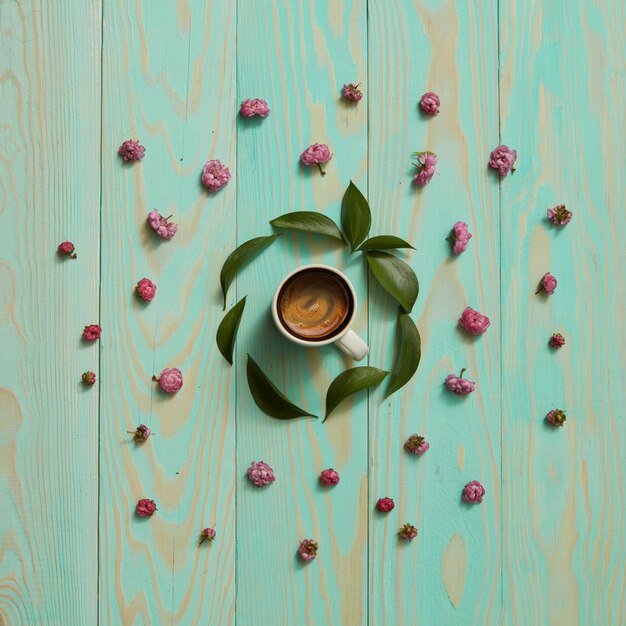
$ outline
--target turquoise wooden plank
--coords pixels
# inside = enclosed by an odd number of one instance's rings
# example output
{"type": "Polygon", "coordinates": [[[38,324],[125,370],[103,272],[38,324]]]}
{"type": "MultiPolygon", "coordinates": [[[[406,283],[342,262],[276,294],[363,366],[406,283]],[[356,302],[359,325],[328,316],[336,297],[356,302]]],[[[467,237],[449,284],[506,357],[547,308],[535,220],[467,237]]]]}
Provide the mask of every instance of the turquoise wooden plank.
{"type": "MultiPolygon", "coordinates": [[[[334,377],[353,364],[332,345],[318,350],[300,349],[281,337],[270,321],[269,308],[275,287],[289,270],[309,262],[325,262],[344,269],[356,287],[360,301],[366,302],[367,286],[362,259],[350,257],[338,241],[287,233],[242,273],[228,301],[248,295],[247,308],[240,330],[236,357],[237,377],[237,623],[275,626],[287,624],[354,625],[367,623],[367,531],[370,509],[367,496],[367,405],[365,396],[336,410],[326,423],[304,419],[287,423],[263,415],[252,402],[246,381],[245,358],[248,351],[287,396],[323,416],[325,392],[334,377]],[[262,491],[250,485],[244,475],[251,460],[265,460],[275,469],[276,482],[262,491]],[[316,538],[321,546],[317,560],[305,566],[297,560],[296,552],[301,539],[316,538]],[[341,483],[330,491],[318,486],[319,471],[332,466],[341,474],[341,483]]],[[[351,107],[340,101],[340,89],[345,82],[362,82],[366,75],[366,3],[362,0],[334,3],[239,1],[238,6],[238,102],[249,97],[265,97],[273,113],[265,120],[238,120],[237,243],[271,232],[268,220],[294,210],[320,211],[338,221],[341,198],[350,178],[364,190],[367,184],[367,146],[366,99],[351,107]],[[301,152],[313,142],[327,143],[335,154],[322,178],[317,168],[303,169],[298,160],[301,152]]],[[[367,308],[363,305],[358,313],[356,330],[367,337],[367,308]]]]}
{"type": "Polygon", "coordinates": [[[203,162],[216,157],[235,169],[235,7],[226,0],[155,3],[106,0],[104,15],[103,119],[103,233],[102,318],[106,339],[103,345],[103,391],[101,413],[101,481],[100,624],[232,624],[234,620],[235,579],[234,488],[234,376],[217,350],[213,337],[223,314],[219,305],[217,261],[235,245],[235,184],[211,196],[199,183],[203,162]],[[155,207],[181,225],[172,241],[158,241],[146,223],[146,214],[155,207]],[[150,379],[166,367],[180,367],[185,385],[175,397],[165,397],[150,379]],[[125,166],[115,152],[121,140],[138,137],[147,150],[143,162],[125,166]],[[133,296],[133,286],[145,275],[158,285],[156,298],[146,307],[133,296]],[[142,421],[157,433],[142,446],[134,446],[126,433],[142,421]],[[154,498],[159,509],[153,518],[140,520],[133,513],[138,498],[154,498]],[[197,547],[202,527],[214,527],[218,534],[214,544],[197,547]]]}
{"type": "Polygon", "coordinates": [[[502,182],[502,308],[504,444],[503,448],[504,536],[505,574],[503,590],[507,624],[626,624],[624,597],[626,564],[624,479],[626,427],[623,417],[625,364],[623,355],[625,294],[623,281],[624,247],[619,233],[625,194],[619,159],[624,143],[624,3],[609,0],[594,3],[512,2],[502,0],[500,12],[502,141],[518,149],[517,173],[502,182]],[[559,231],[546,221],[546,209],[562,202],[575,214],[571,223],[559,231]],[[549,298],[533,295],[539,280],[549,270],[558,277],[557,291],[549,298]],[[542,420],[551,408],[566,408],[569,419],[556,433],[542,420]],[[562,332],[567,344],[556,354],[547,347],[552,332],[562,332]]]}
{"type": "Polygon", "coordinates": [[[0,2],[0,224],[3,234],[0,250],[0,341],[2,356],[0,379],[0,624],[83,626],[97,621],[97,495],[98,387],[83,389],[79,378],[86,369],[98,372],[99,345],[85,345],[80,340],[84,325],[98,322],[99,234],[100,2],[90,0],[71,7],[66,3],[0,2]],[[77,245],[78,260],[58,258],[56,246],[68,238],[77,245]]]}
{"type": "MultiPolygon", "coordinates": [[[[369,0],[369,74],[366,86],[369,96],[369,194],[374,213],[373,232],[404,237],[416,247],[416,251],[400,255],[415,269],[422,287],[412,315],[422,336],[422,360],[414,380],[385,402],[377,392],[370,397],[370,501],[386,495],[395,499],[396,507],[390,514],[371,516],[369,604],[371,624],[496,624],[500,613],[500,455],[499,224],[497,183],[486,171],[484,156],[498,136],[497,45],[496,2],[427,2],[369,0]],[[421,190],[412,185],[411,153],[429,149],[438,155],[437,173],[429,185],[421,190]],[[456,322],[467,305],[489,315],[493,323],[484,336],[470,339],[461,332],[456,322]],[[465,367],[478,390],[466,399],[451,396],[442,384],[446,376],[465,367]],[[447,238],[456,220],[466,221],[473,236],[466,252],[454,259],[447,238]],[[462,487],[471,479],[481,480],[488,492],[481,506],[470,507],[461,502],[462,487]],[[417,108],[422,93],[432,90],[441,95],[441,114],[426,119],[417,108]],[[404,441],[414,432],[425,435],[431,447],[420,459],[403,451],[404,441]],[[397,538],[397,529],[407,521],[419,527],[419,537],[407,545],[397,538]]],[[[370,279],[371,365],[388,368],[392,364],[396,333],[397,305],[370,279]]]]}

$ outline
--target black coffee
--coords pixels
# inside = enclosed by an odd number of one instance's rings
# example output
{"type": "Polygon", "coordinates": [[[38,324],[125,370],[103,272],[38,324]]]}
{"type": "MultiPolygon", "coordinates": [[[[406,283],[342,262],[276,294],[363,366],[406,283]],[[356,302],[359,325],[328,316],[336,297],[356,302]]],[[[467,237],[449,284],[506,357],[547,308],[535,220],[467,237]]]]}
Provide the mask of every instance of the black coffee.
{"type": "Polygon", "coordinates": [[[279,317],[284,327],[293,335],[304,340],[318,341],[330,338],[344,329],[351,315],[353,306],[351,294],[345,282],[334,273],[320,269],[311,269],[300,272],[289,279],[282,288],[277,301],[279,317]]]}

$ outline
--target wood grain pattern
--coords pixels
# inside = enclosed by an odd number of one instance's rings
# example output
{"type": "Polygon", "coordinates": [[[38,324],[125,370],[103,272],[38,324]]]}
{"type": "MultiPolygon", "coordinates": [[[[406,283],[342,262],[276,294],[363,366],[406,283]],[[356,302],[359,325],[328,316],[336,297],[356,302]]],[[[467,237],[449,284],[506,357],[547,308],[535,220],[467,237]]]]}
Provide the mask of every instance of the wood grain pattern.
{"type": "MultiPolygon", "coordinates": [[[[241,275],[231,302],[247,294],[250,315],[241,322],[237,352],[238,381],[237,396],[237,565],[237,623],[276,626],[287,624],[350,626],[367,623],[367,530],[369,511],[367,496],[367,405],[363,397],[338,409],[328,421],[304,419],[286,423],[266,417],[252,403],[245,377],[245,355],[248,351],[286,396],[313,412],[323,416],[323,398],[332,379],[351,364],[333,345],[319,350],[301,350],[281,337],[270,319],[269,304],[279,281],[289,271],[308,262],[325,262],[345,269],[362,301],[366,301],[366,280],[362,259],[350,257],[342,243],[295,233],[287,233],[241,275]],[[262,492],[242,480],[250,461],[263,459],[275,469],[277,481],[262,492]],[[295,557],[300,540],[313,537],[321,543],[318,559],[305,568],[295,557]],[[341,483],[331,491],[318,485],[319,471],[332,466],[341,474],[341,483]]],[[[265,120],[238,120],[238,243],[271,231],[268,220],[294,210],[318,210],[339,222],[340,199],[351,178],[361,189],[366,189],[367,133],[365,101],[352,108],[339,100],[342,83],[366,79],[366,3],[362,0],[324,3],[240,0],[238,4],[237,101],[256,96],[266,98],[273,113],[265,120]],[[301,152],[314,142],[327,143],[335,154],[323,178],[316,168],[303,168],[298,161],[301,152]],[[263,45],[251,45],[263,31],[263,45]]],[[[367,337],[367,309],[364,305],[357,314],[356,331],[367,337]]]]}
{"type": "MultiPolygon", "coordinates": [[[[415,378],[403,390],[383,402],[374,394],[370,402],[370,490],[373,500],[386,495],[396,499],[396,509],[386,517],[373,518],[370,539],[370,618],[372,624],[496,624],[500,611],[500,480],[499,301],[498,286],[499,237],[498,184],[486,171],[486,154],[498,137],[496,3],[438,2],[435,6],[404,0],[389,3],[370,0],[369,40],[370,200],[375,210],[373,232],[403,235],[418,249],[405,255],[420,279],[421,290],[412,315],[422,335],[422,360],[415,378]],[[457,589],[458,605],[449,597],[446,548],[458,534],[467,547],[467,569],[464,589],[457,589]],[[420,150],[433,150],[438,156],[437,174],[427,187],[417,190],[412,184],[411,153],[420,150]],[[470,339],[460,331],[456,322],[466,305],[477,309],[491,317],[493,323],[484,337],[470,339]],[[477,392],[466,398],[453,397],[442,385],[446,375],[467,366],[470,379],[477,381],[477,392]],[[468,251],[453,259],[447,238],[456,220],[466,221],[473,235],[468,251]],[[471,479],[481,480],[488,493],[481,507],[469,507],[461,502],[462,487],[471,479]],[[442,103],[440,116],[426,119],[417,109],[419,98],[428,89],[439,93],[442,103]],[[424,434],[432,447],[422,458],[410,457],[401,447],[412,432],[424,434]],[[395,533],[406,521],[418,526],[420,534],[411,544],[401,544],[395,533]],[[463,463],[459,464],[459,448],[464,448],[463,463]]],[[[392,363],[397,306],[371,282],[370,306],[371,364],[392,363]]]]}
{"type": "Polygon", "coordinates": [[[623,410],[625,373],[623,314],[626,307],[623,273],[625,259],[619,224],[624,214],[625,191],[620,161],[625,139],[624,110],[625,98],[624,3],[609,0],[599,4],[503,1],[500,9],[502,141],[519,149],[518,171],[502,183],[502,241],[507,243],[502,263],[503,394],[504,438],[502,471],[504,492],[503,527],[505,558],[503,590],[507,624],[626,624],[625,583],[626,551],[624,471],[626,432],[623,410]],[[563,202],[575,213],[571,224],[556,231],[546,220],[547,208],[563,202]],[[552,271],[560,282],[554,295],[548,298],[534,295],[537,283],[546,271],[552,271]],[[556,433],[542,421],[546,413],[556,407],[567,409],[568,422],[556,433]],[[566,337],[566,345],[556,354],[547,347],[547,339],[557,330],[566,337]]]}
{"type": "Polygon", "coordinates": [[[79,378],[86,369],[98,371],[99,346],[81,343],[82,327],[98,321],[99,261],[100,1],[85,0],[77,5],[0,2],[0,227],[3,233],[0,248],[0,474],[0,625],[45,624],[76,626],[95,623],[97,619],[98,429],[98,387],[83,389],[79,378]],[[56,246],[67,238],[74,242],[78,251],[77,261],[57,257],[56,246]]]}
{"type": "Polygon", "coordinates": [[[183,625],[239,626],[582,625],[622,626],[626,621],[625,441],[625,253],[619,237],[626,198],[622,177],[626,95],[625,8],[618,0],[560,3],[543,0],[235,0],[83,0],[0,0],[0,347],[0,626],[183,625]],[[395,354],[397,306],[368,274],[364,258],[333,240],[289,231],[239,274],[228,295],[227,308],[248,295],[231,368],[219,353],[214,335],[223,316],[219,285],[220,265],[238,243],[273,232],[268,220],[295,210],[319,211],[339,222],[341,196],[352,179],[369,199],[373,213],[371,235],[397,234],[417,248],[396,253],[415,269],[422,288],[412,314],[422,335],[422,361],[416,377],[399,392],[383,400],[386,385],[343,403],[323,425],[321,420],[277,421],[260,413],[248,391],[244,363],[249,352],[287,397],[320,416],[329,382],[354,364],[334,347],[304,351],[286,341],[273,327],[268,310],[275,287],[289,270],[310,262],[330,263],[347,272],[361,301],[354,329],[371,345],[368,365],[390,369],[395,354]],[[411,152],[426,148],[439,154],[436,177],[421,191],[412,186],[411,152]],[[488,153],[500,142],[518,149],[518,172],[501,181],[487,169],[488,153]],[[217,194],[207,194],[199,181],[202,164],[214,157],[231,167],[232,181],[217,194]],[[299,154],[314,141],[329,144],[334,154],[325,177],[299,164],[299,154]],[[460,333],[456,321],[467,304],[490,316],[493,324],[478,340],[460,333]],[[144,220],[152,208],[173,216],[181,229],[172,241],[157,241],[144,220]],[[174,365],[184,371],[185,385],[175,397],[162,395],[150,377],[174,365]],[[456,220],[468,221],[473,237],[465,254],[454,259],[445,238],[456,220]],[[444,391],[444,376],[464,367],[477,392],[461,400],[444,391]],[[276,483],[260,491],[245,478],[251,460],[265,460],[275,469],[276,483]],[[238,104],[247,97],[265,97],[273,113],[265,120],[238,117],[238,104]],[[143,162],[125,166],[115,152],[122,140],[133,137],[148,148],[143,162]],[[544,212],[561,201],[574,211],[574,221],[560,232],[549,227],[544,212]],[[412,432],[424,433],[432,447],[422,458],[409,456],[401,447],[412,432]],[[462,487],[478,478],[488,491],[480,507],[461,503],[462,487]],[[422,117],[416,104],[427,89],[441,94],[441,115],[422,117]],[[144,306],[132,292],[143,275],[158,283],[156,299],[144,306]],[[569,420],[557,433],[544,426],[543,415],[553,407],[567,408],[569,420]],[[319,540],[319,558],[305,566],[295,556],[303,538],[319,540]],[[560,284],[550,299],[534,295],[535,284],[550,269],[560,284]],[[80,331],[99,318],[105,332],[99,345],[81,344],[80,331]],[[340,100],[345,82],[360,82],[366,96],[356,107],[340,100]],[[134,517],[136,500],[154,497],[160,510],[148,521],[134,517]],[[53,250],[66,237],[78,244],[78,261],[58,259],[53,250]],[[342,482],[331,490],[318,485],[319,472],[329,466],[339,471],[342,482]],[[156,435],[139,447],[126,434],[142,422],[156,435]],[[395,533],[405,521],[420,527],[417,540],[403,544],[395,533]],[[96,370],[100,384],[85,391],[78,381],[86,369],[96,370]],[[556,354],[546,344],[555,330],[565,334],[568,344],[556,354]],[[375,513],[375,501],[393,496],[397,507],[386,516],[375,513]],[[209,525],[217,530],[216,542],[198,547],[199,530],[209,525]]]}
{"type": "Polygon", "coordinates": [[[104,14],[103,117],[103,145],[102,322],[108,337],[103,344],[103,377],[107,390],[101,406],[100,624],[234,624],[235,570],[234,374],[215,345],[215,332],[222,317],[216,262],[235,246],[235,185],[231,184],[217,194],[209,195],[199,182],[202,164],[216,157],[235,170],[235,9],[228,0],[196,1],[169,3],[107,1],[104,14]],[[181,225],[171,241],[158,240],[146,224],[146,214],[155,207],[181,225]],[[184,376],[184,387],[176,396],[166,397],[150,379],[166,367],[180,367],[184,376]],[[140,137],[147,153],[143,162],[125,166],[115,152],[121,140],[140,137]],[[147,307],[132,294],[135,283],[145,275],[158,285],[156,298],[147,307]],[[132,445],[126,433],[142,421],[157,433],[141,446],[132,445]],[[149,520],[134,516],[136,500],[146,497],[156,500],[159,512],[149,520]],[[199,530],[208,526],[216,529],[218,541],[198,547],[199,530]]]}

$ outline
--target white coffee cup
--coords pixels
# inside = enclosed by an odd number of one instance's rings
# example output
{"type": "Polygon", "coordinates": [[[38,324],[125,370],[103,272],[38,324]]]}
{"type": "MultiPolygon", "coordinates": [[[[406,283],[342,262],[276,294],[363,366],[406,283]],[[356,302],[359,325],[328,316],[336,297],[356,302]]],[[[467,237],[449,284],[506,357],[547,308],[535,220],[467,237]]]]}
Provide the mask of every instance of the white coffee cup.
{"type": "Polygon", "coordinates": [[[328,345],[334,343],[347,355],[355,361],[360,361],[370,352],[367,345],[351,328],[357,309],[357,297],[353,286],[346,276],[338,270],[330,266],[319,264],[312,264],[297,268],[288,274],[277,287],[272,303],[271,312],[276,326],[281,334],[294,343],[303,347],[312,348],[328,345]],[[346,319],[342,323],[342,329],[327,339],[308,339],[296,336],[288,331],[281,319],[279,312],[279,299],[284,285],[296,275],[303,271],[319,270],[334,274],[346,289],[351,300],[351,308],[346,319]]]}

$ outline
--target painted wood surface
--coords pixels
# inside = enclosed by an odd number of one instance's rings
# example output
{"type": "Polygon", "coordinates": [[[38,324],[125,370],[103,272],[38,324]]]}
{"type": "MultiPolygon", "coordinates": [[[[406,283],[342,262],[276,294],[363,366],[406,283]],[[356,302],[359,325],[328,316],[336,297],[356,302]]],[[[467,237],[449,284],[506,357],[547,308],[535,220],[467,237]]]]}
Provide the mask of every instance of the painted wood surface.
{"type": "Polygon", "coordinates": [[[100,121],[100,42],[101,24],[99,3],[85,1],[73,7],[66,3],[0,2],[0,227],[2,231],[0,250],[0,594],[0,624],[93,624],[97,622],[98,540],[98,386],[86,391],[81,384],[81,374],[87,370],[98,370],[99,346],[81,342],[83,326],[97,322],[99,315],[100,121]],[[58,243],[70,238],[77,246],[78,260],[63,259],[55,253],[58,243]]]}
{"type": "Polygon", "coordinates": [[[626,570],[624,465],[626,460],[626,423],[624,419],[624,313],[626,302],[623,277],[625,257],[619,226],[624,214],[624,181],[615,155],[623,152],[625,133],[624,108],[626,92],[624,42],[625,6],[619,2],[583,3],[512,3],[507,0],[501,5],[500,36],[501,141],[519,147],[518,172],[502,184],[502,337],[503,493],[503,537],[504,541],[503,602],[507,624],[626,624],[625,574],[626,570]],[[546,208],[563,202],[575,213],[572,221],[564,230],[554,230],[546,220],[546,208]],[[550,298],[533,295],[540,278],[549,270],[559,279],[557,290],[550,298]],[[547,412],[556,407],[567,410],[568,420],[562,431],[554,432],[542,420],[547,412]],[[552,332],[561,332],[568,342],[556,355],[545,345],[552,332]]]}
{"type": "Polygon", "coordinates": [[[0,219],[5,235],[0,252],[0,343],[4,362],[0,375],[0,625],[178,624],[254,625],[621,624],[626,622],[624,358],[624,251],[618,238],[625,197],[620,173],[624,141],[624,8],[617,0],[561,5],[545,0],[412,1],[184,0],[173,2],[86,0],[78,4],[0,1],[0,219]],[[228,307],[248,295],[232,368],[218,353],[213,337],[221,318],[218,269],[235,245],[273,231],[268,220],[294,210],[315,210],[338,220],[341,197],[350,179],[368,196],[373,213],[372,234],[396,234],[412,242],[417,250],[399,254],[415,269],[422,287],[412,315],[422,334],[422,362],[415,380],[386,401],[382,387],[345,403],[328,419],[282,422],[263,415],[251,400],[244,370],[248,352],[289,397],[322,417],[326,389],[335,376],[354,364],[333,347],[303,351],[285,341],[271,325],[268,302],[284,273],[307,262],[331,263],[347,272],[361,301],[355,328],[371,346],[368,364],[389,370],[394,358],[397,307],[367,273],[364,260],[334,241],[287,232],[242,272],[228,294],[228,307]],[[411,185],[411,152],[425,148],[439,155],[436,179],[420,192],[411,185]],[[501,141],[519,150],[518,172],[501,181],[486,169],[489,151],[501,141]],[[214,157],[231,167],[228,187],[210,196],[198,182],[203,162],[214,157]],[[334,154],[325,177],[298,164],[300,152],[314,142],[329,143],[334,154]],[[469,341],[455,324],[467,304],[492,317],[486,335],[469,341]],[[181,230],[171,242],[156,242],[144,219],[153,207],[173,216],[181,230]],[[442,379],[465,366],[478,391],[462,401],[445,394],[442,379]],[[177,396],[165,397],[150,379],[165,367],[181,367],[186,383],[177,396]],[[459,218],[468,222],[473,236],[466,254],[452,259],[445,237],[459,218]],[[244,476],[251,460],[265,460],[278,477],[268,489],[255,489],[244,476]],[[266,120],[239,118],[238,103],[249,96],[266,98],[273,112],[266,120]],[[128,137],[141,138],[147,158],[132,167],[121,163],[115,150],[128,137]],[[557,233],[544,218],[546,209],[561,201],[574,211],[573,223],[557,233]],[[460,490],[471,478],[483,481],[488,494],[480,507],[463,506],[460,490]],[[418,97],[430,88],[442,96],[442,114],[427,120],[417,110],[418,97]],[[426,435],[432,447],[423,458],[408,457],[401,445],[413,431],[426,435]],[[305,567],[295,557],[299,541],[309,536],[321,542],[318,559],[305,567]],[[134,285],[144,275],[158,283],[157,297],[146,307],[133,296],[134,285]],[[553,407],[567,408],[569,420],[559,433],[547,429],[541,419],[553,407]],[[341,85],[361,81],[366,97],[355,107],[340,100],[341,85]],[[535,284],[550,269],[560,284],[550,299],[534,296],[535,284]],[[80,343],[82,327],[99,319],[105,331],[98,346],[80,343]],[[141,497],[154,498],[160,510],[148,521],[132,515],[141,497]],[[321,488],[316,477],[328,466],[340,471],[341,483],[331,491],[321,488]],[[78,245],[77,261],[58,259],[53,250],[66,237],[78,245]],[[408,545],[399,543],[395,532],[406,521],[419,526],[420,536],[408,545]],[[146,422],[157,435],[136,447],[127,432],[146,422]],[[397,508],[385,517],[374,513],[375,500],[384,495],[395,499],[397,508]],[[87,368],[98,372],[99,385],[83,391],[78,380],[87,368]],[[546,347],[553,331],[565,334],[567,345],[556,354],[546,347]],[[218,540],[198,548],[199,530],[214,526],[218,540]]]}
{"type": "Polygon", "coordinates": [[[150,2],[128,3],[122,0],[104,4],[103,65],[102,325],[108,332],[102,344],[102,382],[110,392],[101,400],[100,459],[100,624],[233,624],[235,601],[235,452],[235,390],[231,375],[216,347],[214,336],[222,314],[219,304],[217,263],[235,246],[236,186],[231,185],[218,195],[208,196],[198,178],[204,161],[217,157],[235,169],[235,7],[226,0],[162,3],[156,12],[150,2]],[[145,219],[152,208],[172,217],[181,229],[171,241],[156,240],[145,219]],[[163,393],[150,378],[166,367],[177,367],[184,372],[184,389],[172,398],[163,393]],[[122,164],[115,152],[122,138],[139,137],[146,148],[146,160],[131,166],[122,164]],[[145,275],[157,284],[156,298],[147,306],[133,296],[134,285],[145,275]],[[133,512],[139,498],[155,499],[159,513],[150,519],[138,519],[133,512]],[[140,423],[145,423],[157,434],[142,445],[134,445],[126,433],[140,423]],[[199,533],[203,527],[214,527],[220,541],[198,548],[199,533]]]}

